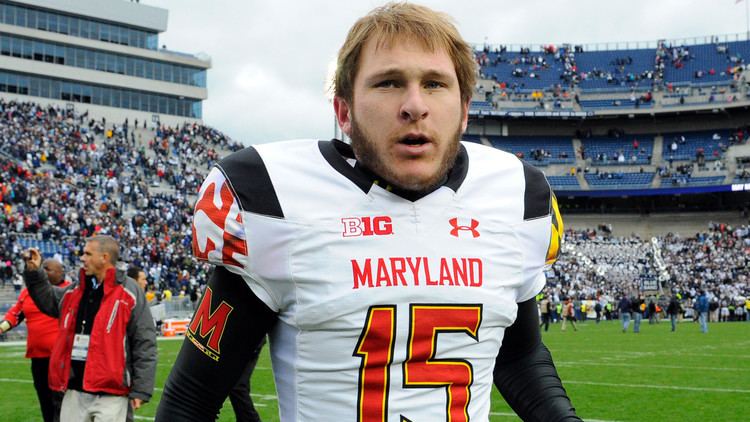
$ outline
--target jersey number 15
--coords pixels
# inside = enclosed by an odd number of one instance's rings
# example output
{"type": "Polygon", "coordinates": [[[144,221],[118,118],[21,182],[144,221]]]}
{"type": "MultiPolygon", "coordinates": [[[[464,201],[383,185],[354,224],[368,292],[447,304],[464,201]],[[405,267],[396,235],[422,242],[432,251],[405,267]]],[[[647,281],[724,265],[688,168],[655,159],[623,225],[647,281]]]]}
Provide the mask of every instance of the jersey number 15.
{"type": "MultiPolygon", "coordinates": [[[[446,421],[451,422],[468,422],[468,407],[471,397],[470,387],[473,382],[473,367],[469,361],[462,359],[436,359],[438,333],[463,332],[478,342],[478,331],[482,317],[482,305],[453,305],[411,304],[410,309],[410,322],[406,358],[403,367],[403,388],[446,388],[446,421]]],[[[358,401],[358,422],[386,422],[390,381],[390,366],[393,361],[396,332],[396,305],[376,305],[369,308],[364,327],[353,355],[362,359],[359,372],[358,401]]]]}

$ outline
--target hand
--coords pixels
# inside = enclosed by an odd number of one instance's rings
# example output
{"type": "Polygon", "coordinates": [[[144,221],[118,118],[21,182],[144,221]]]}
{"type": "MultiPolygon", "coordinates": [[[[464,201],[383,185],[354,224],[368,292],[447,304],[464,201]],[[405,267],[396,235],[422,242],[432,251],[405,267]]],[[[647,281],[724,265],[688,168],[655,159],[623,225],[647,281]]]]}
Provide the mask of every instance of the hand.
{"type": "Polygon", "coordinates": [[[140,408],[142,404],[142,400],[137,398],[134,398],[130,400],[132,408],[135,410],[139,409],[140,408]]]}
{"type": "Polygon", "coordinates": [[[35,248],[30,248],[22,254],[26,267],[26,271],[35,271],[39,269],[42,264],[42,258],[40,252],[35,248]]]}

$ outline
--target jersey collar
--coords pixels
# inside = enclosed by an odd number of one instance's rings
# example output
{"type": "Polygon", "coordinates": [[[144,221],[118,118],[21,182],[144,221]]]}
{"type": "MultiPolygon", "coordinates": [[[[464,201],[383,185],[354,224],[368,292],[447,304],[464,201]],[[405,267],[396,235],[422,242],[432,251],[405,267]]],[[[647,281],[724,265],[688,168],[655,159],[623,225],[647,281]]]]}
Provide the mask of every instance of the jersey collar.
{"type": "Polygon", "coordinates": [[[462,184],[468,172],[468,155],[464,146],[460,144],[456,161],[454,165],[449,171],[445,181],[433,190],[425,192],[418,192],[410,191],[391,186],[377,175],[357,162],[352,166],[347,160],[355,159],[351,146],[337,139],[333,139],[329,141],[319,141],[318,143],[321,153],[328,163],[338,172],[350,180],[365,193],[369,193],[373,185],[378,185],[398,196],[413,202],[426,196],[443,186],[447,187],[456,192],[462,184]]]}

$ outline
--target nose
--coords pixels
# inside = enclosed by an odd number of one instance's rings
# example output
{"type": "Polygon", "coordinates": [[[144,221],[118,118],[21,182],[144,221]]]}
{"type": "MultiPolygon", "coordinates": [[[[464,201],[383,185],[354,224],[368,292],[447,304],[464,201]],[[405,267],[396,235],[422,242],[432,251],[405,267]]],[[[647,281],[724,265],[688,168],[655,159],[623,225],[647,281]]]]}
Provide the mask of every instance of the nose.
{"type": "Polygon", "coordinates": [[[405,93],[405,97],[400,110],[400,117],[406,121],[417,121],[426,118],[429,114],[429,109],[424,98],[425,93],[421,90],[421,86],[409,86],[405,93]]]}

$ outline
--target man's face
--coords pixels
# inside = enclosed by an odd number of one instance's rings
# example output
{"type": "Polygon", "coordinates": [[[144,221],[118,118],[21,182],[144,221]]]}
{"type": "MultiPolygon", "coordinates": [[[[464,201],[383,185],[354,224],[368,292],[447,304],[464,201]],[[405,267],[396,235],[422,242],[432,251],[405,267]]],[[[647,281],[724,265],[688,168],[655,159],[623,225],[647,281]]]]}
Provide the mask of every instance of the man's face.
{"type": "Polygon", "coordinates": [[[43,267],[51,284],[56,285],[63,281],[64,276],[64,272],[61,264],[55,260],[49,259],[44,261],[43,267]]]}
{"type": "Polygon", "coordinates": [[[147,281],[147,277],[145,272],[141,270],[138,274],[137,278],[137,282],[140,287],[144,290],[146,289],[147,281]]]}
{"type": "Polygon", "coordinates": [[[99,250],[98,245],[91,242],[85,244],[82,260],[86,275],[96,275],[104,268],[108,258],[107,254],[103,253],[99,250]]]}
{"type": "Polygon", "coordinates": [[[407,39],[395,41],[392,45],[379,46],[371,39],[364,44],[361,54],[359,68],[353,84],[353,105],[340,98],[335,98],[334,104],[341,128],[351,139],[356,158],[372,171],[398,187],[416,191],[424,191],[442,182],[455,160],[461,135],[466,128],[468,104],[462,104],[457,76],[450,56],[443,50],[428,52],[419,43],[407,39]]]}

